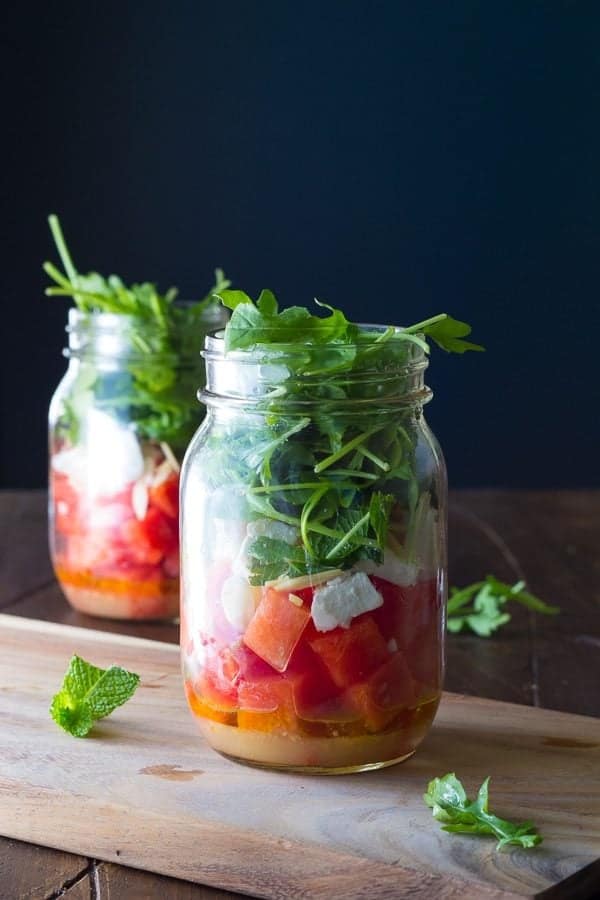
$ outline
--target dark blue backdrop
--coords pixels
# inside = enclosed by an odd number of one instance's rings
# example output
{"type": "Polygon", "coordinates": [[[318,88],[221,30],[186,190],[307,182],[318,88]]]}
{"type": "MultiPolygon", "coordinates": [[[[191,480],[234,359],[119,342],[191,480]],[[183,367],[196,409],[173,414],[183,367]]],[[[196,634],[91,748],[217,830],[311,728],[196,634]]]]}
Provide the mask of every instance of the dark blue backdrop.
{"type": "Polygon", "coordinates": [[[2,369],[0,484],[38,486],[45,481],[45,416],[48,399],[65,365],[60,355],[66,305],[44,298],[40,262],[52,251],[44,216],[59,211],[79,266],[180,286],[186,296],[203,293],[217,264],[250,292],[269,285],[286,304],[309,302],[315,294],[357,318],[404,323],[444,310],[469,321],[489,352],[457,358],[435,353],[429,377],[437,393],[428,416],[446,451],[452,485],[600,485],[597,461],[600,433],[596,368],[600,261],[599,171],[600,7],[596,2],[466,2],[366,2],[130,2],[30,4],[8,13],[1,61],[10,85],[3,112],[2,369]]]}

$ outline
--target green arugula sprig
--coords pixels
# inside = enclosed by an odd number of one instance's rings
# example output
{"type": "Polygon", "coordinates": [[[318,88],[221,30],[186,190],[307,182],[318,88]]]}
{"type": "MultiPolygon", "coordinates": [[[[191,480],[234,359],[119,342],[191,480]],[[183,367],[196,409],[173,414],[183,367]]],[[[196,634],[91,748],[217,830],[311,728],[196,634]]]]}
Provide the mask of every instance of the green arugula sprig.
{"type": "Polygon", "coordinates": [[[551,616],[560,612],[559,607],[549,605],[534,595],[526,591],[524,581],[518,581],[513,586],[502,582],[489,574],[484,581],[477,582],[461,589],[452,588],[447,606],[447,627],[450,632],[457,633],[464,630],[469,630],[483,637],[488,637],[511,619],[510,614],[504,611],[504,606],[512,600],[533,611],[551,616]]]}
{"type": "Polygon", "coordinates": [[[133,696],[140,680],[139,676],[118,666],[112,666],[107,669],[100,669],[75,654],[71,660],[60,691],[53,698],[50,709],[51,716],[60,727],[75,737],[84,737],[89,733],[95,721],[107,716],[133,696]]]}
{"type": "MultiPolygon", "coordinates": [[[[278,301],[272,291],[264,289],[255,303],[245,292],[238,290],[221,290],[214,293],[233,313],[225,333],[225,351],[274,344],[306,344],[315,345],[367,343],[374,341],[384,344],[391,339],[417,343],[425,352],[429,352],[429,346],[422,336],[429,337],[439,346],[449,352],[463,353],[468,350],[483,351],[483,347],[463,339],[471,333],[471,326],[443,313],[404,328],[390,328],[380,334],[363,329],[347,320],[343,312],[315,299],[318,307],[330,311],[328,316],[312,315],[307,308],[294,306],[279,311],[278,301]]],[[[378,349],[368,351],[370,355],[375,355],[378,349]]],[[[359,350],[354,358],[361,359],[359,350]]]]}
{"type": "Polygon", "coordinates": [[[198,423],[198,407],[194,399],[200,382],[201,365],[190,363],[202,348],[202,337],[206,330],[203,318],[220,305],[214,295],[230,286],[221,269],[215,270],[215,285],[201,301],[183,304],[175,303],[178,291],[172,287],[163,295],[149,282],[126,286],[116,274],[106,278],[94,271],[84,275],[77,271],[66,243],[58,217],[51,214],[48,219],[52,235],[64,269],[62,273],[52,262],[44,262],[43,269],[55,284],[44,291],[49,296],[67,296],[73,299],[77,308],[86,313],[109,313],[131,317],[133,326],[129,332],[133,354],[126,369],[99,377],[91,361],[74,387],[61,424],[73,442],[78,438],[78,423],[85,406],[90,403],[132,420],[140,437],[167,443],[183,451],[198,423]]]}
{"type": "MultiPolygon", "coordinates": [[[[253,407],[264,417],[217,423],[209,441],[215,450],[205,472],[213,487],[236,485],[245,498],[247,517],[263,518],[297,528],[298,540],[284,547],[282,541],[263,535],[247,547],[251,584],[261,584],[280,575],[302,575],[331,568],[348,568],[362,558],[382,562],[395,498],[399,499],[406,512],[414,513],[419,493],[415,456],[419,430],[409,405],[404,403],[411,384],[407,375],[411,362],[430,350],[428,338],[449,352],[484,349],[465,340],[471,327],[443,313],[406,328],[367,328],[351,322],[338,310],[317,301],[319,316],[300,306],[281,310],[273,291],[263,290],[255,303],[244,291],[219,291],[218,298],[233,312],[224,332],[224,352],[251,351],[253,361],[264,364],[260,376],[267,379],[253,407]]],[[[437,502],[432,488],[426,496],[437,502]]]]}
{"type": "Polygon", "coordinates": [[[535,847],[543,841],[537,829],[530,821],[516,824],[500,818],[489,811],[489,775],[479,789],[476,800],[469,801],[463,786],[454,773],[449,773],[444,776],[431,781],[423,798],[427,806],[431,808],[433,817],[442,824],[443,830],[453,833],[464,833],[478,835],[492,835],[498,839],[497,850],[511,844],[527,849],[535,847]]]}

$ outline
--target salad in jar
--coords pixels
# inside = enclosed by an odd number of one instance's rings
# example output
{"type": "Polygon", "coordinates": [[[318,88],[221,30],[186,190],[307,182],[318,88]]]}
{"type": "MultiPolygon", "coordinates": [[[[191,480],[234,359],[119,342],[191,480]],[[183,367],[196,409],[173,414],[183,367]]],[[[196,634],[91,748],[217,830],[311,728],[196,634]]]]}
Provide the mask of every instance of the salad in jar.
{"type": "Polygon", "coordinates": [[[454,353],[482,349],[466,340],[470,327],[443,314],[406,328],[353,324],[339,311],[326,306],[327,316],[314,315],[302,307],[280,310],[274,294],[264,290],[256,303],[242,291],[223,291],[219,297],[233,312],[225,329],[206,339],[207,386],[200,394],[209,412],[187,451],[182,474],[182,576],[181,651],[186,694],[191,709],[211,746],[232,759],[256,765],[313,772],[351,772],[393,764],[412,755],[433,720],[442,689],[446,586],[446,474],[440,447],[423,419],[422,408],[431,395],[423,380],[431,341],[454,353]]]}
{"type": "Polygon", "coordinates": [[[49,221],[64,271],[48,262],[43,267],[55,284],[45,292],[52,296],[67,296],[75,300],[68,319],[68,369],[51,401],[49,417],[49,517],[51,554],[56,576],[69,602],[78,610],[92,615],[124,619],[167,619],[179,615],[179,472],[184,450],[203,416],[195,395],[204,380],[204,366],[200,353],[205,333],[224,324],[227,315],[213,294],[230,286],[219,269],[214,287],[203,301],[178,304],[174,288],[162,295],[151,283],[126,285],[116,276],[82,275],[75,269],[57,218],[52,215],[49,221]]]}

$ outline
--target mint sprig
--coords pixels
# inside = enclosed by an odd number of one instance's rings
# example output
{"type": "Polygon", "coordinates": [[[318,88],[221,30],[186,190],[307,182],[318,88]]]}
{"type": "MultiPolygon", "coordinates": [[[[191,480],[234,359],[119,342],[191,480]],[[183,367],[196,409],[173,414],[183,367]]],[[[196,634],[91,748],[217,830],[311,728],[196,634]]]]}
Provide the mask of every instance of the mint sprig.
{"type": "Polygon", "coordinates": [[[507,845],[514,844],[528,850],[542,843],[542,838],[537,829],[530,821],[515,824],[489,812],[489,775],[483,782],[474,801],[470,801],[461,782],[454,773],[449,773],[442,777],[433,779],[429,784],[427,791],[423,796],[426,805],[431,808],[433,817],[442,824],[442,830],[453,833],[465,833],[479,835],[492,835],[498,839],[497,850],[501,849],[507,845]]]}
{"type": "Polygon", "coordinates": [[[58,725],[66,731],[76,737],[85,737],[91,729],[95,721],[107,716],[124,703],[133,695],[140,681],[140,676],[115,665],[103,670],[95,666],[75,654],[71,660],[60,691],[54,696],[50,708],[51,716],[58,725]]]}
{"type": "Polygon", "coordinates": [[[447,627],[450,632],[457,633],[464,630],[471,631],[482,637],[488,637],[511,619],[511,615],[503,610],[509,601],[515,602],[533,611],[547,615],[554,615],[561,611],[558,607],[549,605],[534,595],[525,590],[525,582],[521,580],[512,585],[500,581],[492,575],[488,575],[484,581],[477,582],[461,589],[451,588],[447,606],[447,627]]]}

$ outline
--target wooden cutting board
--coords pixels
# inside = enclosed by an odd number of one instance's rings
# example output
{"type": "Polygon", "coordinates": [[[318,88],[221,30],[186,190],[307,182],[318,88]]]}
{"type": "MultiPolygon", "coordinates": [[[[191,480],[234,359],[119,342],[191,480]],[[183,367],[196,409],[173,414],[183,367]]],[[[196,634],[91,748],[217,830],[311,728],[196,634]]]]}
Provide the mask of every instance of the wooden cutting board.
{"type": "Polygon", "coordinates": [[[177,647],[155,642],[0,615],[0,834],[264,898],[387,898],[408,895],[415,898],[490,898],[532,896],[555,885],[552,897],[587,897],[600,890],[600,720],[450,694],[446,695],[431,733],[415,757],[401,765],[376,772],[338,777],[288,775],[235,765],[211,751],[198,734],[182,693],[177,647]],[[490,773],[493,810],[510,819],[533,818],[546,839],[540,848],[496,853],[494,840],[442,833],[421,799],[428,780],[454,770],[471,794],[490,773]],[[87,739],[75,739],[56,728],[47,709],[74,651],[102,667],[115,662],[141,674],[141,685],[133,699],[98,725],[87,739]]]}

